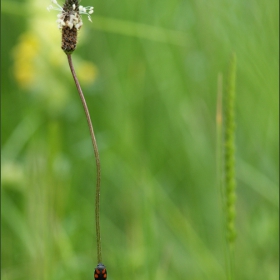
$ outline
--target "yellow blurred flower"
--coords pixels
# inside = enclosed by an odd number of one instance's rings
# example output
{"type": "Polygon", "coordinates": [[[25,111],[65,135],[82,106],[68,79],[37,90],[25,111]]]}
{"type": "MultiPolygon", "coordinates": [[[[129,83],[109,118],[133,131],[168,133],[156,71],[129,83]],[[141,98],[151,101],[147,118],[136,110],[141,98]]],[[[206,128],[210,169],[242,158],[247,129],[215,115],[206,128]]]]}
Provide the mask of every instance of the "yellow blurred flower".
{"type": "Polygon", "coordinates": [[[34,58],[38,55],[39,45],[39,41],[37,37],[33,34],[29,32],[21,35],[18,45],[14,48],[13,52],[14,62],[14,74],[16,79],[18,83],[21,87],[25,88],[32,84],[35,76],[36,70],[34,66],[34,58]]]}

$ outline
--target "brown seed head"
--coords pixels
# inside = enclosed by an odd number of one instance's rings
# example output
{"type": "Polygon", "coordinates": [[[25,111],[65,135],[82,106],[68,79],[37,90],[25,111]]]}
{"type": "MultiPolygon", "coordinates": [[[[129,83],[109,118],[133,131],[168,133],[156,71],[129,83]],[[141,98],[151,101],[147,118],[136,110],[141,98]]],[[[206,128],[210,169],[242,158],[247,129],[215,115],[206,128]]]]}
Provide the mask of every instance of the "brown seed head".
{"type": "MultiPolygon", "coordinates": [[[[63,51],[67,54],[69,54],[73,52],[76,48],[77,42],[77,29],[74,24],[72,27],[67,25],[62,27],[62,43],[61,47],[63,51]]],[[[76,0],[66,0],[64,6],[63,4],[63,9],[65,14],[64,18],[64,22],[68,21],[72,22],[72,19],[73,15],[76,15],[77,19],[80,19],[78,5],[78,1],[76,0]]]]}
{"type": "Polygon", "coordinates": [[[77,29],[74,27],[73,26],[71,30],[70,27],[66,26],[65,25],[62,29],[62,45],[61,47],[63,51],[67,54],[69,54],[73,52],[76,48],[77,42],[77,29]]]}

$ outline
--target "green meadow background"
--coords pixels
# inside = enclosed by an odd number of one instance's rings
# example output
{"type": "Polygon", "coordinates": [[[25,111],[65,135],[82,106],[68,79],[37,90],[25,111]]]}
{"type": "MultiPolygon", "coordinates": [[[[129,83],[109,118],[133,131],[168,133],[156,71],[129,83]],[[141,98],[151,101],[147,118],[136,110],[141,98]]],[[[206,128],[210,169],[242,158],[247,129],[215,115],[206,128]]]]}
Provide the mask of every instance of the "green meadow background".
{"type": "MultiPolygon", "coordinates": [[[[236,224],[237,236],[235,254],[236,280],[275,280],[279,278],[279,179],[279,79],[279,1],[202,0],[123,0],[84,0],[79,4],[96,8],[90,23],[83,15],[84,26],[79,33],[79,43],[73,55],[73,61],[88,104],[99,147],[101,162],[101,229],[103,262],[108,268],[108,280],[203,280],[226,279],[225,244],[223,228],[223,214],[217,176],[216,104],[218,87],[226,87],[225,81],[230,55],[234,51],[237,57],[236,102],[236,177],[237,181],[236,224]],[[218,76],[224,80],[218,86],[218,76]]],[[[1,0],[1,175],[1,275],[3,280],[82,280],[93,279],[96,257],[94,204],[95,200],[95,163],[86,119],[64,54],[60,48],[60,31],[56,28],[57,11],[48,12],[46,8],[52,2],[39,0],[1,0]]]]}

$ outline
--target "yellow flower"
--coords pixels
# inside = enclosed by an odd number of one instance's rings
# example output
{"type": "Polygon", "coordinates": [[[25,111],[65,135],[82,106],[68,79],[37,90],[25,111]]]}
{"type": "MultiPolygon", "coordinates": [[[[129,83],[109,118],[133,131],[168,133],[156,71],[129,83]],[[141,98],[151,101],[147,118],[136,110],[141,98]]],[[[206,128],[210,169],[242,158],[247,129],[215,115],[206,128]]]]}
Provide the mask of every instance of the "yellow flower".
{"type": "Polygon", "coordinates": [[[19,44],[15,47],[13,51],[14,63],[14,74],[16,79],[18,83],[21,87],[26,88],[32,84],[34,80],[35,76],[36,70],[34,66],[34,60],[38,54],[39,44],[38,38],[34,34],[30,33],[25,33],[20,37],[19,44]]]}

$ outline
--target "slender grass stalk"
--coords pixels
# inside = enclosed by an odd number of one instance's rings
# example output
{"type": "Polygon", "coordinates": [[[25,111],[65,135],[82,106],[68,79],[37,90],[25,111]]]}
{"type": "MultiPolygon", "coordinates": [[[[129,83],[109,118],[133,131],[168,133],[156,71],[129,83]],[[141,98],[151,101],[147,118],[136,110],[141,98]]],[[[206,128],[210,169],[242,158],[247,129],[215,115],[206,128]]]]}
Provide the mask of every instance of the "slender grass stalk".
{"type": "Polygon", "coordinates": [[[91,120],[89,111],[86,102],[85,98],[83,94],[82,90],[75,72],[72,60],[71,54],[67,54],[67,57],[71,72],[74,80],[81,100],[87,120],[88,125],[90,132],[96,163],[97,176],[96,187],[95,213],[96,234],[97,250],[97,257],[98,263],[102,263],[101,246],[100,223],[100,210],[99,212],[100,206],[100,186],[101,176],[100,159],[97,144],[91,120]]]}
{"type": "MultiPolygon", "coordinates": [[[[224,161],[223,154],[224,156],[223,141],[223,121],[224,123],[223,114],[223,74],[219,72],[217,82],[217,91],[216,114],[216,151],[217,173],[217,182],[219,190],[220,196],[221,213],[222,227],[222,232],[225,237],[226,235],[226,204],[225,195],[224,172],[224,161]]],[[[227,279],[230,279],[229,256],[227,248],[226,239],[222,239],[223,247],[223,251],[226,269],[227,279]]]]}
{"type": "Polygon", "coordinates": [[[225,182],[226,194],[225,192],[226,200],[226,211],[227,219],[226,223],[227,235],[227,241],[229,253],[229,263],[230,279],[235,279],[234,248],[236,236],[235,220],[236,212],[235,208],[236,194],[235,164],[235,143],[234,145],[235,137],[235,91],[236,69],[236,56],[233,52],[229,65],[227,83],[227,89],[225,95],[225,108],[224,115],[225,113],[224,134],[224,150],[225,182]]]}
{"type": "Polygon", "coordinates": [[[227,279],[234,280],[235,278],[234,248],[236,236],[235,221],[236,209],[235,211],[236,191],[235,166],[235,147],[234,143],[235,137],[235,91],[236,69],[236,55],[233,53],[229,64],[227,80],[227,86],[224,98],[225,98],[223,107],[223,78],[221,73],[219,73],[218,78],[217,106],[216,113],[216,124],[217,130],[216,130],[217,160],[217,179],[219,187],[222,209],[223,231],[225,234],[225,255],[227,279]]]}
{"type": "Polygon", "coordinates": [[[218,88],[217,93],[216,114],[216,144],[217,150],[216,148],[217,155],[216,153],[217,163],[217,179],[219,187],[221,202],[222,207],[223,205],[223,211],[224,209],[224,202],[225,196],[224,192],[223,175],[224,174],[223,169],[223,134],[222,136],[223,130],[223,108],[222,104],[223,92],[223,77],[222,73],[218,73],[218,88]]]}

